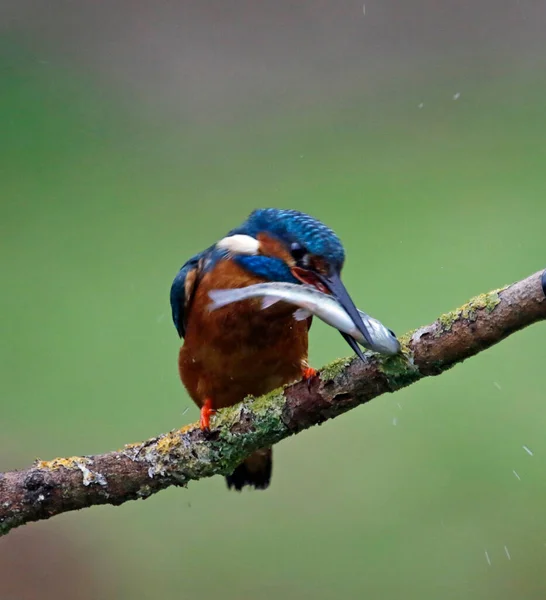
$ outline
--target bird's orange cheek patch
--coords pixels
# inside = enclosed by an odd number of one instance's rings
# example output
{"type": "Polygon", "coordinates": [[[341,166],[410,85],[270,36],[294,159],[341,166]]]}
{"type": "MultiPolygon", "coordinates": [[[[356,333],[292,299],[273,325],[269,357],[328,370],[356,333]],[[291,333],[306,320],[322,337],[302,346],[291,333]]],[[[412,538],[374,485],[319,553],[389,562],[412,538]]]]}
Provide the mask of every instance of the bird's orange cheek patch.
{"type": "Polygon", "coordinates": [[[295,265],[294,260],[289,252],[281,241],[275,238],[271,237],[264,233],[260,233],[256,236],[260,244],[259,249],[260,253],[266,256],[276,257],[280,259],[290,266],[295,265]]]}

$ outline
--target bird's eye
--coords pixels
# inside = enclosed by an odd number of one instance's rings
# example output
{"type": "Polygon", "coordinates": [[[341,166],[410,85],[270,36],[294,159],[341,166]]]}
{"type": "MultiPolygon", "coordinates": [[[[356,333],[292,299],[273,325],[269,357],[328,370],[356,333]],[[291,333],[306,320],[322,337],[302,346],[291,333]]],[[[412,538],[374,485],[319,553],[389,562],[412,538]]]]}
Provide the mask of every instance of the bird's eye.
{"type": "Polygon", "coordinates": [[[299,261],[306,255],[306,251],[305,248],[298,243],[296,242],[295,242],[291,244],[291,254],[294,259],[294,260],[299,261]]]}

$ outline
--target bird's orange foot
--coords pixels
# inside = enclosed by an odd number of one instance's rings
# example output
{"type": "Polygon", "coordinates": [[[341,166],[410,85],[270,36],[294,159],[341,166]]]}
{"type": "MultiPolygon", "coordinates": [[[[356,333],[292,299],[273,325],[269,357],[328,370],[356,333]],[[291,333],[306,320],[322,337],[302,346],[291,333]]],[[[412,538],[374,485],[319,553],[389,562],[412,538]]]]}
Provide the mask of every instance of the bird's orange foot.
{"type": "Polygon", "coordinates": [[[212,402],[210,399],[206,399],[201,409],[200,416],[200,429],[206,432],[210,431],[210,419],[211,415],[215,414],[216,410],[212,406],[212,402]]]}
{"type": "Polygon", "coordinates": [[[309,390],[313,379],[317,374],[317,372],[314,368],[307,366],[309,367],[306,367],[302,368],[302,377],[303,379],[307,384],[309,390]]]}

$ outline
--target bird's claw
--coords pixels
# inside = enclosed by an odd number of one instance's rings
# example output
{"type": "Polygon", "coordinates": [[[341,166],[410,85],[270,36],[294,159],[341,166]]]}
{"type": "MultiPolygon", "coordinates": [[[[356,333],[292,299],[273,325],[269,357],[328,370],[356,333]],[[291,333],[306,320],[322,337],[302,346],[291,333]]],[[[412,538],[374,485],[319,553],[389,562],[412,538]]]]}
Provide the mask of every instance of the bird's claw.
{"type": "Polygon", "coordinates": [[[212,401],[209,399],[207,399],[201,408],[200,417],[200,428],[202,431],[207,433],[210,432],[210,417],[217,412],[212,406],[212,401]]]}
{"type": "Polygon", "coordinates": [[[302,376],[303,380],[307,383],[308,390],[310,390],[313,378],[317,376],[317,370],[311,367],[306,367],[302,369],[302,376]]]}

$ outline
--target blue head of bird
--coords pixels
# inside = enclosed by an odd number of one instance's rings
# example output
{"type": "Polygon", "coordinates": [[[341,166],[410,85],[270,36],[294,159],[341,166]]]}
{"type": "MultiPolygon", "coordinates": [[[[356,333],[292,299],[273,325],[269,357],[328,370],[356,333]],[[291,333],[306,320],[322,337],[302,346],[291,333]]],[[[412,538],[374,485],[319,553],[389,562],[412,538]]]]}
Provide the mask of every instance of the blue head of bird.
{"type": "MultiPolygon", "coordinates": [[[[338,236],[329,228],[317,219],[299,211],[268,208],[255,210],[240,227],[234,229],[214,246],[214,253],[218,258],[228,256],[249,272],[268,281],[274,281],[310,284],[322,291],[333,295],[344,308],[367,341],[371,342],[370,333],[341,280],[341,272],[345,259],[344,248],[338,236]]],[[[341,333],[354,351],[363,359],[362,352],[352,337],[341,333]]]]}

